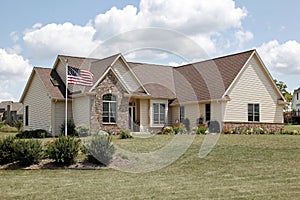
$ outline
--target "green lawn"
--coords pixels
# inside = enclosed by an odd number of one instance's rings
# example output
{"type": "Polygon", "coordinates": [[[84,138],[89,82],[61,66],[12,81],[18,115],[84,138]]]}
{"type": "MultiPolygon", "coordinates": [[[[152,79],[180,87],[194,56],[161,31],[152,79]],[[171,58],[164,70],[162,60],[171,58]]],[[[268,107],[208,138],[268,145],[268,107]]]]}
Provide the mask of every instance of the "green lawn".
{"type": "Polygon", "coordinates": [[[8,136],[15,136],[17,133],[4,132],[0,132],[0,138],[8,136]]]}
{"type": "Polygon", "coordinates": [[[285,125],[284,128],[284,130],[292,131],[295,130],[300,130],[300,125],[285,125]]]}
{"type": "MultiPolygon", "coordinates": [[[[298,199],[300,195],[300,136],[282,135],[221,135],[217,145],[207,157],[200,159],[198,155],[204,136],[197,136],[187,152],[171,165],[158,171],[137,174],[127,173],[111,169],[94,170],[0,170],[0,199],[210,199],[298,199]]],[[[160,143],[167,144],[172,136],[155,136],[147,141],[142,139],[122,140],[114,139],[114,143],[130,150],[146,152],[148,148],[152,150],[162,147],[160,143]]]]}

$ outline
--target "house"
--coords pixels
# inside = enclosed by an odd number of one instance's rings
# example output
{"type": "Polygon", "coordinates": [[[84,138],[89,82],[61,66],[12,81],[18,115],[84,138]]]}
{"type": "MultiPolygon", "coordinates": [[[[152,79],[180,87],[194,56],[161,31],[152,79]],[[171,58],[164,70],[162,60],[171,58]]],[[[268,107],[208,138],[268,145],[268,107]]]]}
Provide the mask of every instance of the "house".
{"type": "Polygon", "coordinates": [[[300,88],[296,89],[295,89],[293,93],[292,102],[291,106],[292,110],[291,112],[287,112],[286,115],[287,118],[288,116],[290,120],[289,122],[300,124],[300,88]]]}
{"type": "Polygon", "coordinates": [[[256,125],[283,126],[283,107],[286,101],[274,83],[272,78],[255,49],[209,60],[176,67],[132,62],[127,62],[121,54],[115,55],[102,59],[85,58],[59,55],[56,60],[52,69],[35,67],[32,72],[19,102],[24,104],[24,130],[41,128],[50,131],[54,134],[59,134],[60,128],[64,121],[65,101],[66,65],[93,72],[93,86],[68,85],[68,117],[77,125],[85,124],[95,131],[100,129],[109,132],[127,128],[133,131],[158,131],[167,124],[172,124],[177,121],[184,122],[188,128],[196,126],[200,118],[206,122],[211,121],[217,121],[222,125],[244,125],[251,126],[256,125]]]}
{"type": "Polygon", "coordinates": [[[23,106],[22,104],[18,102],[8,101],[3,101],[1,102],[0,103],[0,121],[5,121],[9,124],[12,125],[15,119],[16,120],[23,120],[23,106]]]}
{"type": "Polygon", "coordinates": [[[300,113],[300,86],[299,88],[294,90],[293,94],[292,103],[292,110],[297,111],[299,111],[300,113]]]}

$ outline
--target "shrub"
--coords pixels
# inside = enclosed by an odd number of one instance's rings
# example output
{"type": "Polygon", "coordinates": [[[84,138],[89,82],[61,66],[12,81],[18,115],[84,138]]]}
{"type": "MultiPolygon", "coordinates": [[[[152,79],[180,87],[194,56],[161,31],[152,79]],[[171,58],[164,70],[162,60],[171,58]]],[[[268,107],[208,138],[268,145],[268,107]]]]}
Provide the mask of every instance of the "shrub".
{"type": "Polygon", "coordinates": [[[46,154],[50,157],[48,158],[54,159],[57,164],[67,165],[70,164],[74,163],[76,158],[78,154],[79,148],[80,145],[78,140],[72,137],[66,137],[62,136],[54,140],[54,142],[49,144],[46,149],[46,154]]]}
{"type": "Polygon", "coordinates": [[[43,153],[42,145],[40,141],[32,139],[28,140],[25,140],[17,139],[14,144],[14,152],[15,160],[20,162],[20,164],[25,165],[29,165],[38,163],[42,157],[43,153]]]}
{"type": "Polygon", "coordinates": [[[205,134],[207,129],[206,126],[199,126],[197,127],[196,128],[196,132],[195,130],[196,134],[205,134]]]}
{"type": "Polygon", "coordinates": [[[90,130],[88,126],[86,125],[80,125],[76,127],[75,130],[80,137],[86,137],[90,135],[90,130]]]}
{"type": "Polygon", "coordinates": [[[20,120],[14,120],[14,124],[13,125],[16,129],[17,127],[18,132],[20,133],[22,130],[23,126],[23,122],[20,120]]]}
{"type": "Polygon", "coordinates": [[[162,134],[168,134],[166,135],[171,134],[173,133],[173,128],[169,126],[165,126],[167,127],[164,127],[162,132],[164,133],[162,134]]]}
{"type": "Polygon", "coordinates": [[[87,156],[89,162],[98,164],[99,163],[103,164],[104,165],[108,165],[113,157],[113,155],[115,151],[115,149],[111,141],[111,137],[109,136],[101,135],[97,135],[93,137],[91,141],[87,146],[87,148],[89,152],[87,156]]]}
{"type": "Polygon", "coordinates": [[[0,132],[18,132],[18,129],[16,127],[12,127],[6,124],[2,125],[2,127],[0,128],[0,132]]]}
{"type": "Polygon", "coordinates": [[[184,124],[176,123],[175,123],[173,127],[173,130],[175,134],[183,134],[187,133],[187,129],[186,129],[184,124]]]}
{"type": "MultiPolygon", "coordinates": [[[[73,121],[72,120],[68,120],[67,123],[67,135],[70,136],[78,136],[78,134],[75,128],[76,128],[76,127],[73,121]]],[[[65,134],[65,123],[64,121],[60,128],[61,134],[61,136],[64,136],[65,134]]]]}
{"type": "Polygon", "coordinates": [[[15,137],[8,136],[10,137],[7,137],[0,139],[0,164],[6,164],[14,161],[14,143],[15,137]]]}
{"type": "Polygon", "coordinates": [[[19,133],[15,136],[18,138],[44,138],[48,136],[48,134],[46,130],[41,129],[37,129],[35,130],[25,131],[21,133],[19,133]]]}
{"type": "Polygon", "coordinates": [[[132,136],[129,130],[127,129],[123,129],[125,130],[121,130],[119,134],[119,138],[121,139],[125,139],[132,138],[132,136]]]}

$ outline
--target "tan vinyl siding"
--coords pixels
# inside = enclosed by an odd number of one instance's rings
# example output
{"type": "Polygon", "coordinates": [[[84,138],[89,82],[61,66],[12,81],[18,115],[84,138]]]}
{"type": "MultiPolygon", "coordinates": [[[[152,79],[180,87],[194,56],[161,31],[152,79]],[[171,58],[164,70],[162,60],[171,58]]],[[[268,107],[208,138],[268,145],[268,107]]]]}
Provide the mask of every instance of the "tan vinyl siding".
{"type": "MultiPolygon", "coordinates": [[[[55,103],[55,126],[54,133],[55,135],[59,135],[61,131],[60,130],[62,124],[64,123],[65,119],[65,101],[59,101],[55,103]]],[[[73,119],[72,110],[72,103],[70,102],[68,102],[68,120],[72,120],[73,119]]]]}
{"type": "Polygon", "coordinates": [[[172,122],[175,122],[177,119],[179,122],[180,118],[180,106],[173,106],[169,107],[169,109],[172,114],[171,117],[172,115],[172,122]]]}
{"type": "Polygon", "coordinates": [[[141,99],[140,102],[140,130],[141,132],[146,131],[149,127],[149,100],[141,99]]]}
{"type": "Polygon", "coordinates": [[[211,102],[211,121],[218,121],[220,124],[223,120],[224,112],[225,107],[223,102],[211,102]]]}
{"type": "Polygon", "coordinates": [[[72,103],[73,117],[75,125],[90,125],[90,100],[89,96],[84,96],[82,97],[74,98],[72,103]]]}
{"type": "MultiPolygon", "coordinates": [[[[185,109],[185,119],[188,119],[190,123],[190,126],[191,128],[197,125],[197,120],[200,116],[204,116],[204,104],[192,103],[194,104],[188,104],[184,105],[185,109]]],[[[179,118],[179,115],[178,116],[179,118]]]]}
{"type": "Polygon", "coordinates": [[[28,126],[24,126],[24,130],[45,129],[43,130],[49,131],[51,123],[51,100],[41,80],[37,75],[36,72],[33,76],[32,81],[28,90],[26,96],[23,101],[24,105],[24,109],[27,105],[29,109],[28,115],[29,119],[28,122],[29,122],[28,126]]]}
{"type": "Polygon", "coordinates": [[[134,91],[139,91],[141,90],[140,86],[138,82],[133,75],[129,70],[128,68],[122,61],[118,60],[117,60],[113,66],[114,71],[115,71],[121,80],[131,92],[134,91]]]}
{"type": "Polygon", "coordinates": [[[260,65],[260,63],[254,55],[250,60],[245,69],[235,82],[231,90],[228,94],[231,99],[232,100],[227,103],[226,108],[225,117],[224,121],[233,122],[248,122],[248,103],[259,104],[260,108],[260,122],[273,123],[282,123],[283,121],[282,107],[277,104],[277,100],[279,96],[274,89],[273,86],[260,65]]]}

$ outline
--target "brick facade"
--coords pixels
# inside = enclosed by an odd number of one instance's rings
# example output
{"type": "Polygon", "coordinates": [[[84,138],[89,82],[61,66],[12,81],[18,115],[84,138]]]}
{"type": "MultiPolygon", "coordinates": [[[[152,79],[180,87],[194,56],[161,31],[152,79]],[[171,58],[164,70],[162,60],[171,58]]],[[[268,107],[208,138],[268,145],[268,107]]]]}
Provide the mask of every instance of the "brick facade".
{"type": "Polygon", "coordinates": [[[97,132],[100,130],[102,130],[111,134],[118,131],[128,128],[128,108],[129,104],[128,101],[128,97],[125,97],[124,94],[128,94],[116,77],[110,72],[106,76],[99,84],[95,89],[96,93],[95,97],[91,101],[92,108],[91,111],[91,127],[92,131],[97,132]],[[103,123],[102,119],[103,107],[103,102],[102,97],[106,94],[112,94],[116,96],[117,100],[117,116],[116,123],[113,124],[103,123]]]}

